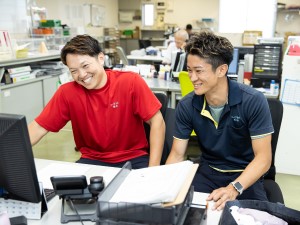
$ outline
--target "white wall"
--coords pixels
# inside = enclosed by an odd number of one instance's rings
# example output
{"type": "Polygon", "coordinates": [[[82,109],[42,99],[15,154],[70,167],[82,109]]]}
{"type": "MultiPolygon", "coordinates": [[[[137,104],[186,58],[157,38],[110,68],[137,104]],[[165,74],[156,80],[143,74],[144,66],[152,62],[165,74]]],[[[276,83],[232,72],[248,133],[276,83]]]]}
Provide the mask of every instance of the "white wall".
{"type": "MultiPolygon", "coordinates": [[[[199,25],[197,21],[203,18],[214,18],[214,31],[218,27],[219,5],[219,0],[189,0],[185,1],[181,0],[166,0],[167,6],[167,10],[165,11],[165,15],[164,19],[166,26],[171,25],[169,26],[174,26],[178,27],[185,28],[186,24],[191,24],[195,30],[199,29],[199,25]]],[[[123,23],[119,24],[119,29],[134,29],[137,25],[141,28],[142,24],[141,21],[133,21],[133,23],[123,23]]]]}
{"type": "Polygon", "coordinates": [[[0,30],[6,30],[10,33],[12,38],[15,37],[20,37],[27,36],[28,31],[30,23],[30,17],[27,17],[26,0],[0,0],[1,11],[0,14],[0,30]]]}
{"type": "MultiPolygon", "coordinates": [[[[297,12],[290,13],[286,12],[278,12],[277,15],[277,21],[275,31],[276,29],[277,36],[284,36],[285,32],[291,32],[298,33],[299,36],[300,34],[300,16],[299,11],[297,12]]],[[[278,2],[283,3],[285,3],[287,6],[292,5],[300,5],[300,1],[298,0],[278,0],[278,2]]]]}
{"type": "Polygon", "coordinates": [[[218,26],[219,8],[219,0],[189,0],[185,1],[179,0],[170,0],[170,2],[173,2],[173,11],[169,12],[169,11],[166,12],[165,17],[165,23],[176,24],[180,27],[185,28],[186,24],[191,23],[195,29],[199,28],[197,21],[202,19],[203,18],[213,18],[215,22],[214,23],[215,32],[218,26]]]}
{"type": "Polygon", "coordinates": [[[83,4],[94,4],[103,6],[105,8],[105,12],[104,27],[113,27],[118,25],[118,0],[108,0],[110,1],[104,0],[63,0],[65,1],[57,0],[36,0],[36,4],[40,7],[47,7],[47,19],[61,19],[62,24],[66,24],[71,27],[85,27],[83,8],[83,4]]]}

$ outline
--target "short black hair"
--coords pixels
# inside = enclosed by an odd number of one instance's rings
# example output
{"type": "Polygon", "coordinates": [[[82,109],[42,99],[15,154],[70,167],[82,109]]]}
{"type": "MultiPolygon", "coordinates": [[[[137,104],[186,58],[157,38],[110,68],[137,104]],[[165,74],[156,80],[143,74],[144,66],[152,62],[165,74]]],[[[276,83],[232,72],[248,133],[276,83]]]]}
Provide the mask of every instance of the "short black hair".
{"type": "Polygon", "coordinates": [[[212,65],[212,69],[214,70],[218,67],[223,64],[227,64],[229,66],[233,58],[233,46],[227,38],[217,35],[210,31],[204,31],[199,33],[194,33],[190,40],[186,44],[185,48],[187,55],[195,55],[206,60],[206,62],[212,65]]]}
{"type": "Polygon", "coordinates": [[[102,50],[98,41],[98,40],[90,36],[85,34],[86,35],[78,35],[73,38],[68,42],[66,44],[61,51],[61,58],[62,62],[66,65],[66,58],[67,54],[90,55],[89,56],[93,57],[97,57],[102,51],[102,50]]]}
{"type": "Polygon", "coordinates": [[[192,30],[192,25],[191,24],[187,24],[186,26],[186,30],[192,30]]]}

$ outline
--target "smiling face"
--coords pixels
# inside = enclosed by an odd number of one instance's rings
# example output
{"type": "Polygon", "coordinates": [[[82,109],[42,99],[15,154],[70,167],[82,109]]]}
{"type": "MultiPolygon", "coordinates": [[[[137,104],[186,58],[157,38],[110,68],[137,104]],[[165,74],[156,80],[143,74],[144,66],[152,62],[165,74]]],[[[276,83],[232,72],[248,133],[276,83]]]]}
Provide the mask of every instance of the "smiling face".
{"type": "Polygon", "coordinates": [[[92,57],[88,55],[72,54],[67,54],[66,59],[66,63],[68,67],[75,82],[90,90],[93,89],[99,89],[103,87],[106,83],[107,81],[107,76],[103,67],[104,61],[104,57],[103,53],[98,53],[100,54],[96,57],[92,57]]]}
{"type": "Polygon", "coordinates": [[[218,92],[222,89],[224,85],[220,85],[225,78],[226,81],[226,73],[228,66],[225,64],[221,65],[214,70],[213,69],[212,65],[208,63],[205,59],[201,58],[198,56],[189,54],[187,60],[187,67],[189,75],[190,78],[194,86],[194,88],[195,94],[200,95],[206,94],[207,95],[218,92]]]}

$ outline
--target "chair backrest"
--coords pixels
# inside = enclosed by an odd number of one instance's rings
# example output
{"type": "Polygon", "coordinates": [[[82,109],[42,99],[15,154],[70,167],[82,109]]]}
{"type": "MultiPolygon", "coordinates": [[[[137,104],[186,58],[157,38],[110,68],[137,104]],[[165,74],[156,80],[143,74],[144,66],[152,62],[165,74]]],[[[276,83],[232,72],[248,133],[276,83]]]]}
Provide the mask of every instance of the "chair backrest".
{"type": "Polygon", "coordinates": [[[277,99],[273,98],[267,98],[268,104],[269,104],[270,112],[272,117],[272,121],[274,129],[274,133],[272,135],[272,139],[271,143],[272,149],[272,161],[271,166],[268,172],[265,176],[265,179],[270,179],[275,180],[276,169],[275,164],[275,155],[277,146],[278,138],[280,130],[283,114],[283,107],[282,102],[277,99]]]}
{"type": "MultiPolygon", "coordinates": [[[[166,130],[165,139],[164,148],[161,161],[161,164],[164,164],[167,159],[168,156],[171,149],[173,140],[173,136],[171,136],[172,141],[171,139],[170,141],[170,135],[169,133],[174,129],[174,125],[173,128],[168,128],[167,123],[166,116],[170,114],[168,110],[169,110],[168,105],[168,98],[166,94],[162,93],[154,93],[155,95],[162,105],[160,111],[165,121],[166,125],[166,130]],[[168,133],[166,132],[170,130],[170,132],[168,133]],[[170,146],[171,144],[171,148],[170,146]]],[[[144,122],[144,126],[147,139],[148,143],[151,143],[149,142],[150,132],[150,128],[149,124],[145,123],[144,122]]],[[[175,112],[174,115],[172,113],[171,116],[174,116],[174,120],[173,118],[174,124],[175,124],[175,112]]],[[[169,123],[172,123],[171,120],[169,120],[169,123]]]]}
{"type": "Polygon", "coordinates": [[[125,53],[122,47],[118,46],[117,45],[116,49],[119,56],[122,61],[123,64],[125,65],[129,65],[129,63],[125,53]]]}
{"type": "Polygon", "coordinates": [[[181,93],[182,97],[183,97],[194,90],[194,88],[192,83],[188,75],[188,72],[185,71],[181,71],[179,74],[179,80],[181,91],[181,93]]]}
{"type": "Polygon", "coordinates": [[[152,41],[148,40],[139,39],[139,47],[140,49],[144,48],[145,49],[150,46],[151,46],[151,42],[152,41]]]}
{"type": "Polygon", "coordinates": [[[164,147],[161,160],[161,165],[164,165],[168,157],[172,147],[173,141],[173,132],[175,128],[175,109],[173,108],[167,108],[166,111],[165,116],[164,118],[166,127],[165,138],[164,147]]]}

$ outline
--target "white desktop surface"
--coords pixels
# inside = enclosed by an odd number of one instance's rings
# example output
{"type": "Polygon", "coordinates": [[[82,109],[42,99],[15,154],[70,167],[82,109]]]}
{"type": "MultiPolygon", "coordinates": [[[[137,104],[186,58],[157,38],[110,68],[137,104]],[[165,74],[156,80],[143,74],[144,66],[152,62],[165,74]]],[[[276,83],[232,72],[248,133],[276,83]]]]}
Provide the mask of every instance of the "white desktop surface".
{"type": "Polygon", "coordinates": [[[163,58],[162,56],[158,56],[157,54],[157,56],[149,55],[139,56],[131,55],[127,55],[127,59],[130,60],[138,60],[145,61],[160,62],[164,59],[163,58]]]}
{"type": "MultiPolygon", "coordinates": [[[[44,176],[39,178],[39,181],[47,183],[51,176],[59,174],[60,171],[53,171],[52,175],[51,174],[45,175],[45,171],[48,172],[47,168],[52,168],[53,165],[57,165],[57,169],[64,165],[66,169],[63,171],[65,172],[72,167],[76,170],[80,167],[83,168],[84,172],[82,175],[86,175],[89,184],[89,178],[92,176],[103,176],[105,184],[106,186],[118,172],[119,172],[120,168],[107,167],[103,166],[98,166],[83,164],[79,164],[67,162],[39,159],[35,159],[36,169],[39,177],[40,175],[39,172],[40,170],[44,176]]],[[[54,225],[61,224],[60,219],[61,215],[61,211],[62,201],[56,196],[48,202],[48,211],[44,214],[40,220],[27,220],[28,225],[54,225]]],[[[209,206],[206,220],[201,221],[201,225],[206,225],[214,224],[219,221],[222,211],[211,211],[209,206]]],[[[208,194],[202,193],[194,193],[193,204],[205,204],[205,200],[208,194]]],[[[83,221],[85,225],[94,225],[96,222],[87,221],[83,221]]],[[[81,224],[79,221],[77,222],[70,222],[66,224],[81,224]]]]}
{"type": "MultiPolygon", "coordinates": [[[[67,162],[48,160],[39,159],[35,159],[36,169],[39,175],[39,171],[43,171],[47,167],[53,165],[58,165],[58,167],[62,165],[67,167],[74,166],[75,169],[77,165],[81,165],[87,167],[83,170],[86,172],[81,175],[86,175],[89,184],[89,178],[92,176],[103,176],[104,178],[105,185],[112,179],[111,175],[115,174],[121,169],[119,168],[108,167],[100,166],[88,165],[78,164],[67,162]]],[[[28,220],[28,225],[52,225],[61,224],[60,221],[62,201],[56,196],[48,202],[48,211],[44,214],[40,220],[28,220]]],[[[41,181],[45,181],[49,180],[51,175],[49,173],[49,177],[44,177],[38,179],[41,181]]],[[[95,224],[95,222],[88,221],[84,221],[84,225],[95,224]]],[[[67,224],[82,224],[79,222],[70,222],[67,224]]],[[[53,175],[57,175],[58,171],[53,171],[53,175]]]]}

